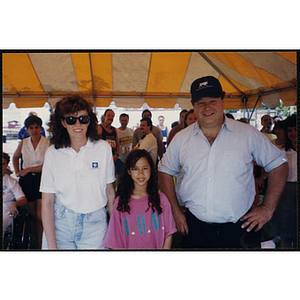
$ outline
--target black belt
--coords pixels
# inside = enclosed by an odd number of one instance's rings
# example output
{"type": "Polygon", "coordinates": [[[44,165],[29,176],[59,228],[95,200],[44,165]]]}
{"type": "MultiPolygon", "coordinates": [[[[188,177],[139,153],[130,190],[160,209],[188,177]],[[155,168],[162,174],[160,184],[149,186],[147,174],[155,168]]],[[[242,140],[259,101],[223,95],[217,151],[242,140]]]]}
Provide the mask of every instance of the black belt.
{"type": "Polygon", "coordinates": [[[40,172],[29,172],[24,176],[29,175],[34,176],[39,175],[42,173],[40,172]]]}
{"type": "Polygon", "coordinates": [[[235,225],[235,223],[231,222],[222,223],[206,222],[199,220],[201,222],[208,226],[215,227],[226,227],[235,225]]]}

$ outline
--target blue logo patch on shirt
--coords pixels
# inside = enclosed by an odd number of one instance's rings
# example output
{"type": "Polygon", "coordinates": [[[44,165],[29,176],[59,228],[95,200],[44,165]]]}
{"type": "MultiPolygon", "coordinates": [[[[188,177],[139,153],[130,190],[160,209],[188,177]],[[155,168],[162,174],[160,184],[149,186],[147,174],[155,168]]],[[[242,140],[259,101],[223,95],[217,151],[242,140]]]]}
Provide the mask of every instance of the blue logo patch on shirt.
{"type": "Polygon", "coordinates": [[[98,168],[98,162],[92,162],[92,168],[98,168]]]}

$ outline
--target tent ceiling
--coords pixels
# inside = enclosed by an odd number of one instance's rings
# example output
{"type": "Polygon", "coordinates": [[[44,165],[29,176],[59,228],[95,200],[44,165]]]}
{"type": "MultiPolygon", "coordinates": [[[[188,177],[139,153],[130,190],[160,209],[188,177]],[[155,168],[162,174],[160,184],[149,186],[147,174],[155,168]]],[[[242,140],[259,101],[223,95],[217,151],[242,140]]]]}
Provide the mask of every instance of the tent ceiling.
{"type": "Polygon", "coordinates": [[[190,85],[197,78],[209,75],[218,77],[226,93],[225,104],[225,109],[236,109],[245,108],[242,100],[247,96],[246,108],[253,108],[256,102],[261,106],[262,97],[265,97],[266,105],[271,107],[278,105],[278,98],[282,99],[285,105],[296,105],[296,75],[297,71],[296,52],[135,52],[69,53],[65,52],[57,53],[3,53],[3,107],[7,108],[12,101],[19,107],[42,107],[47,100],[52,106],[61,96],[72,93],[80,93],[85,97],[90,99],[98,107],[107,107],[112,100],[120,107],[129,107],[140,108],[145,101],[150,107],[173,108],[177,102],[182,108],[190,108],[190,85]]]}

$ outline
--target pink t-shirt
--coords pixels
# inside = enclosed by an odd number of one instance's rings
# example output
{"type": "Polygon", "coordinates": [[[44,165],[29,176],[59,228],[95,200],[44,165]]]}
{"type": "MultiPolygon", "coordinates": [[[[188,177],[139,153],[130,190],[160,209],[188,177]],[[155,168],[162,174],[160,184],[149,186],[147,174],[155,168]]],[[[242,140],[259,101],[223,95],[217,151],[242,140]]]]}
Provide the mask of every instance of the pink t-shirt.
{"type": "Polygon", "coordinates": [[[121,212],[117,210],[117,208],[119,197],[116,198],[112,214],[109,223],[108,230],[104,239],[103,244],[106,247],[114,249],[162,249],[165,238],[171,234],[175,233],[177,231],[171,210],[170,204],[167,198],[163,193],[159,192],[162,211],[160,215],[155,211],[154,214],[151,207],[148,210],[148,195],[138,200],[131,198],[129,203],[130,209],[130,214],[127,212],[121,212]]]}

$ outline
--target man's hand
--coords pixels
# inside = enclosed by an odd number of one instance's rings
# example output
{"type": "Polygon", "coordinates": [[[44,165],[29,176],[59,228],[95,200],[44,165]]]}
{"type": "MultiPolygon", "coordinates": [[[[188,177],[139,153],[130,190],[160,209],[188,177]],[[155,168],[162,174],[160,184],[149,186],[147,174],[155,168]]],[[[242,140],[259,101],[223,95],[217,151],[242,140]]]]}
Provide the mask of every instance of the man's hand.
{"type": "Polygon", "coordinates": [[[185,236],[186,235],[188,235],[188,228],[185,215],[184,214],[180,209],[179,209],[174,212],[173,211],[173,215],[178,232],[185,236]]]}
{"type": "Polygon", "coordinates": [[[170,203],[174,220],[178,231],[180,233],[183,235],[188,235],[188,227],[186,222],[186,218],[184,214],[181,210],[178,204],[178,202],[176,196],[173,177],[166,173],[160,172],[158,173],[159,177],[160,189],[167,197],[170,203]]]}
{"type": "Polygon", "coordinates": [[[246,229],[248,233],[249,232],[254,228],[256,227],[255,232],[259,231],[263,226],[265,224],[270,220],[272,216],[272,212],[265,206],[263,204],[259,206],[257,206],[254,208],[240,219],[241,221],[245,221],[242,225],[241,227],[244,228],[248,226],[250,226],[246,229]]]}
{"type": "Polygon", "coordinates": [[[250,232],[253,228],[257,226],[256,231],[260,230],[263,226],[265,224],[270,220],[276,208],[279,201],[281,195],[285,186],[289,170],[287,161],[286,162],[273,169],[269,173],[268,178],[268,187],[262,204],[254,208],[248,213],[239,220],[246,221],[242,224],[242,228],[249,226],[246,231],[250,232]]]}

